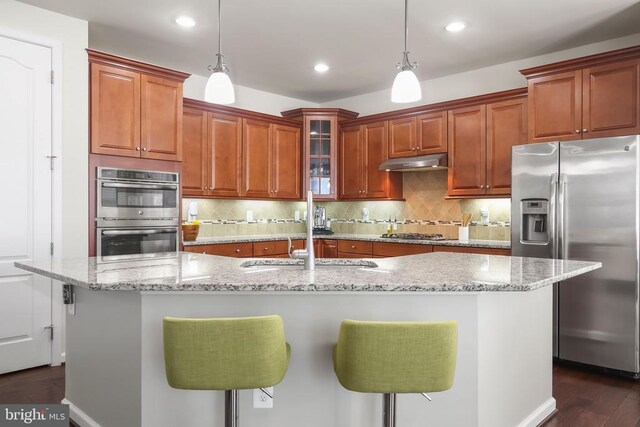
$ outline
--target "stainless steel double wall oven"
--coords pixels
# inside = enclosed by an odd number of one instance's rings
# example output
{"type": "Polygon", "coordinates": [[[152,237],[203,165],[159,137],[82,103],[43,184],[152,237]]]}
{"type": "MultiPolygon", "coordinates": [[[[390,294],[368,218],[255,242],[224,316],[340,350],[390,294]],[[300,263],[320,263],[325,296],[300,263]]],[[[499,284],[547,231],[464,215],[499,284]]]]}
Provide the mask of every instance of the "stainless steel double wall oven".
{"type": "Polygon", "coordinates": [[[111,256],[157,256],[164,253],[177,251],[179,246],[179,217],[180,195],[179,174],[170,172],[120,169],[114,168],[98,167],[96,177],[97,192],[96,227],[96,255],[100,257],[111,256]]]}

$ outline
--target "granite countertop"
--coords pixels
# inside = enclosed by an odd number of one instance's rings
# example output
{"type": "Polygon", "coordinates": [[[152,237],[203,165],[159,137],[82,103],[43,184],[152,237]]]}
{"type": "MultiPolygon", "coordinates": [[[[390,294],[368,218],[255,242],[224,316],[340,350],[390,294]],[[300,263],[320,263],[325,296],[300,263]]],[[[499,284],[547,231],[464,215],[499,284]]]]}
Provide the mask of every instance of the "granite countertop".
{"type": "MultiPolygon", "coordinates": [[[[496,249],[510,249],[511,241],[491,240],[480,240],[472,239],[468,241],[462,242],[458,240],[444,240],[440,241],[414,240],[383,238],[378,235],[360,235],[341,233],[337,233],[332,235],[314,235],[314,239],[351,240],[378,242],[397,243],[448,246],[472,247],[496,249]]],[[[183,242],[183,246],[190,246],[214,244],[255,242],[260,241],[265,241],[286,240],[288,236],[292,239],[306,239],[306,233],[294,233],[289,235],[281,234],[212,237],[199,238],[195,241],[187,241],[183,242]]]]}
{"type": "Polygon", "coordinates": [[[16,267],[52,278],[69,284],[100,291],[132,290],[139,291],[188,291],[257,292],[261,291],[330,292],[448,292],[529,291],[600,268],[602,264],[597,262],[573,261],[442,252],[380,259],[365,259],[369,266],[355,266],[363,260],[343,259],[318,259],[316,271],[306,271],[297,265],[300,260],[276,259],[244,259],[180,252],[176,255],[167,254],[167,258],[106,262],[100,258],[79,258],[54,261],[15,263],[16,267]],[[379,267],[370,268],[373,262],[379,267]],[[322,264],[332,264],[331,268],[322,264]]]}

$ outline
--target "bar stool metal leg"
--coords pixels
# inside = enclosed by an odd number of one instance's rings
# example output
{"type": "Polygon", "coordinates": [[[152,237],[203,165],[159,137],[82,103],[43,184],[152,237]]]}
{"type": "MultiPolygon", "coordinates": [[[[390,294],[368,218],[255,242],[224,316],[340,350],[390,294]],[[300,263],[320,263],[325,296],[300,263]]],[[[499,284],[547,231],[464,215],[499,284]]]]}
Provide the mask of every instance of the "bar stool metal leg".
{"type": "Polygon", "coordinates": [[[396,393],[385,393],[383,396],[383,427],[396,427],[396,393]]]}
{"type": "Polygon", "coordinates": [[[239,416],[238,403],[238,390],[225,390],[225,427],[239,427],[239,423],[238,420],[239,416]]]}

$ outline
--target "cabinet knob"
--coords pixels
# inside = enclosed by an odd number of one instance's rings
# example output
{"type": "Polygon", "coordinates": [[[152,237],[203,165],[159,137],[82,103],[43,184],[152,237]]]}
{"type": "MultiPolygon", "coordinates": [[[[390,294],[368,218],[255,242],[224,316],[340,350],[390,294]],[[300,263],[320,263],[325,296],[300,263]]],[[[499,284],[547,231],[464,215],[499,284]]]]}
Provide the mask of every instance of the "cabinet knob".
{"type": "Polygon", "coordinates": [[[486,185],[486,188],[489,189],[490,187],[490,185],[486,185]]]}
{"type": "Polygon", "coordinates": [[[582,129],[582,132],[586,133],[587,131],[588,133],[588,129],[584,128],[586,129],[582,129]]]}
{"type": "Polygon", "coordinates": [[[580,133],[580,131],[581,130],[577,129],[576,128],[575,133],[580,133]]]}
{"type": "Polygon", "coordinates": [[[352,245],[351,248],[354,249],[357,247],[354,245],[352,245]]]}
{"type": "Polygon", "coordinates": [[[484,185],[480,185],[481,190],[482,189],[486,187],[484,185]]]}
{"type": "Polygon", "coordinates": [[[148,148],[144,147],[141,149],[146,152],[148,150],[146,149],[148,148]]]}
{"type": "Polygon", "coordinates": [[[136,147],[136,151],[140,151],[140,147],[136,147]]]}
{"type": "Polygon", "coordinates": [[[264,251],[267,251],[268,249],[268,247],[266,247],[265,246],[264,251]]]}
{"type": "Polygon", "coordinates": [[[236,249],[235,252],[238,253],[240,252],[240,249],[236,249]]]}

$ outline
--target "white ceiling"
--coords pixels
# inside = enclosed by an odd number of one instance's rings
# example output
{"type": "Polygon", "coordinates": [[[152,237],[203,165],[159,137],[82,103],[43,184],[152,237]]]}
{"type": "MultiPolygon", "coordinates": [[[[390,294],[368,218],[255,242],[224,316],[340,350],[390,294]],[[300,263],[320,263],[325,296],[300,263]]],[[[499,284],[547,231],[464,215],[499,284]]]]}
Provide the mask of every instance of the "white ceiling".
{"type": "MultiPolygon", "coordinates": [[[[403,36],[403,0],[222,0],[223,53],[231,71],[232,80],[237,84],[315,102],[324,102],[385,88],[391,86],[395,73],[395,62],[401,59],[403,36]],[[321,76],[312,70],[317,61],[326,62],[332,69],[321,76]]],[[[639,0],[449,0],[445,1],[409,0],[409,48],[412,60],[419,62],[418,79],[423,80],[547,53],[639,32],[640,4],[639,0]],[[469,23],[467,30],[456,34],[446,32],[443,27],[452,20],[463,20],[469,23]]],[[[90,21],[90,47],[201,75],[208,75],[207,65],[213,62],[217,47],[217,0],[20,0],[26,3],[90,21]],[[193,16],[198,23],[192,30],[179,27],[172,21],[181,13],[193,16]]]]}

